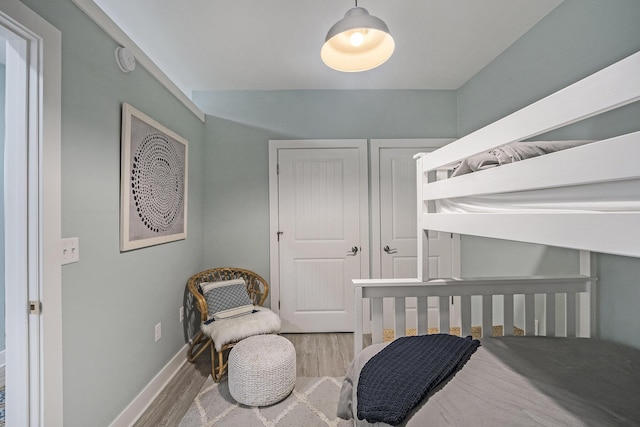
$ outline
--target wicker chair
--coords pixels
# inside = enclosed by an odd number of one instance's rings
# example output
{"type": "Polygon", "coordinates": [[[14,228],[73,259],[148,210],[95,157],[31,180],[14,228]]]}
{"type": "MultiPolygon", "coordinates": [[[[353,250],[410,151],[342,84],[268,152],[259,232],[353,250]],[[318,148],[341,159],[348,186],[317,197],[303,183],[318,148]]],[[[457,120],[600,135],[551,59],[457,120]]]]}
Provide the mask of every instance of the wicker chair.
{"type": "Polygon", "coordinates": [[[259,275],[251,271],[243,269],[230,267],[223,267],[203,271],[192,276],[187,283],[187,287],[193,298],[200,314],[200,329],[191,342],[188,351],[188,360],[193,363],[209,346],[211,354],[211,367],[212,377],[215,382],[220,382],[227,368],[227,362],[225,355],[238,341],[214,343],[213,338],[203,331],[202,327],[208,316],[208,310],[206,300],[200,291],[200,284],[208,282],[215,282],[242,278],[246,283],[249,297],[255,306],[262,306],[268,296],[269,288],[268,282],[259,275]],[[215,347],[220,347],[219,352],[215,347]]]}

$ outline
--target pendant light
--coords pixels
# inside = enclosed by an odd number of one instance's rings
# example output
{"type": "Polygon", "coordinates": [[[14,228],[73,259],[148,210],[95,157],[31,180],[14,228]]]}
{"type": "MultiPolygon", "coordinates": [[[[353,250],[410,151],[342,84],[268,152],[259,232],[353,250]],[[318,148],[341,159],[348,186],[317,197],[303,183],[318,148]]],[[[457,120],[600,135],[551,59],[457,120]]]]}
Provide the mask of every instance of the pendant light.
{"type": "Polygon", "coordinates": [[[387,61],[393,53],[395,44],[387,26],[381,19],[371,15],[366,9],[357,6],[357,0],[355,7],[347,11],[344,17],[330,28],[321,51],[321,58],[326,65],[336,70],[346,72],[357,72],[369,70],[377,67],[387,61]]]}

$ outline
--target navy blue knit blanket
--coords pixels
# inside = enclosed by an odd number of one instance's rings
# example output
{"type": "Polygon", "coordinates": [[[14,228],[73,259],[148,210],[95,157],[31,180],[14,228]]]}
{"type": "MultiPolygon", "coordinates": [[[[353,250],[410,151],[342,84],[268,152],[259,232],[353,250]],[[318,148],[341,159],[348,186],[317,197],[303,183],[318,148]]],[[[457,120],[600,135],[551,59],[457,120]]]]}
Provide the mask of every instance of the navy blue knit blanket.
{"type": "Polygon", "coordinates": [[[392,425],[399,425],[413,408],[417,405],[432,391],[463,367],[481,343],[469,337],[463,338],[446,334],[434,334],[399,338],[392,342],[369,360],[362,369],[359,378],[357,390],[357,415],[360,420],[365,419],[371,423],[382,422],[392,425]]]}

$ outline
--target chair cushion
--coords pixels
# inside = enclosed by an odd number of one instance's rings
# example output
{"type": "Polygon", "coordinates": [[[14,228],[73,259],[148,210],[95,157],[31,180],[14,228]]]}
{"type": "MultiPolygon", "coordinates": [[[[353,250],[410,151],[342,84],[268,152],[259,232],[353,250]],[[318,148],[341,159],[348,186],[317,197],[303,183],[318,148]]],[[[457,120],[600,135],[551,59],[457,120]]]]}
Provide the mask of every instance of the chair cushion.
{"type": "Polygon", "coordinates": [[[242,315],[249,313],[253,310],[253,305],[249,297],[244,279],[241,278],[224,281],[212,282],[205,282],[200,285],[201,290],[207,302],[208,314],[208,319],[220,319],[242,315]]]}
{"type": "Polygon", "coordinates": [[[256,306],[253,313],[243,316],[216,320],[208,324],[202,323],[201,328],[204,334],[212,338],[216,350],[220,351],[223,346],[230,343],[239,341],[250,336],[264,334],[279,333],[281,324],[279,316],[267,308],[256,306]]]}

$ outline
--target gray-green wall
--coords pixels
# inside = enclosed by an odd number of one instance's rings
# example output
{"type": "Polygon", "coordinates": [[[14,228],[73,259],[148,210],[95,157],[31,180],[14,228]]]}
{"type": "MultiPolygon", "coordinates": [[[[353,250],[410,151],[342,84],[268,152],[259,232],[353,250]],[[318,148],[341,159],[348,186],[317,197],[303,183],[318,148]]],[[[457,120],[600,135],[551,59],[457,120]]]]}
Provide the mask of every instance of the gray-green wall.
{"type": "Polygon", "coordinates": [[[186,343],[183,324],[179,322],[178,310],[183,301],[186,279],[202,268],[203,228],[203,180],[205,125],[140,66],[132,73],[123,74],[114,61],[115,42],[69,0],[27,0],[23,2],[62,32],[62,237],[80,237],[80,262],[62,267],[62,305],[64,421],[65,427],[105,426],[110,424],[120,413],[186,343]],[[121,105],[128,102],[185,138],[189,141],[188,239],[124,253],[119,252],[121,105]],[[162,338],[154,343],[154,324],[162,322],[162,338]]]}
{"type": "Polygon", "coordinates": [[[278,135],[262,130],[209,116],[207,116],[207,138],[205,152],[206,161],[205,176],[206,185],[204,221],[206,225],[205,232],[204,257],[206,268],[222,267],[227,266],[245,268],[254,271],[269,281],[269,222],[268,199],[268,135],[278,135]]]}
{"type": "Polygon", "coordinates": [[[566,0],[552,12],[458,90],[458,118],[459,136],[464,135],[546,96],[638,51],[640,46],[640,29],[638,23],[640,4],[637,0],[566,0]]]}
{"type": "Polygon", "coordinates": [[[404,138],[451,137],[456,135],[456,91],[402,90],[284,90],[280,91],[198,91],[193,94],[194,100],[206,114],[264,130],[264,136],[277,135],[287,139],[306,138],[339,139],[350,138],[396,138],[400,135],[404,138]]]}
{"type": "MultiPolygon", "coordinates": [[[[460,137],[527,105],[640,50],[640,2],[636,0],[566,0],[495,60],[458,90],[458,124],[460,137]]],[[[599,281],[599,328],[601,337],[640,348],[640,335],[636,332],[640,325],[640,313],[635,306],[640,300],[640,259],[600,255],[597,259],[599,281]]],[[[495,260],[502,260],[505,267],[512,270],[512,261],[520,255],[541,254],[547,264],[540,273],[553,269],[577,268],[577,257],[574,251],[475,239],[468,239],[462,249],[482,255],[474,257],[474,265],[466,265],[467,270],[501,269],[495,260]]],[[[550,134],[545,138],[556,137],[598,139],[640,129],[640,105],[636,103],[621,109],[550,134]]]]}

